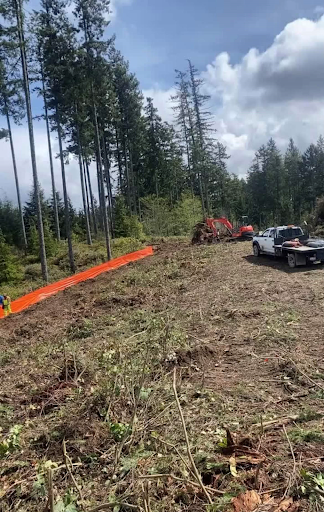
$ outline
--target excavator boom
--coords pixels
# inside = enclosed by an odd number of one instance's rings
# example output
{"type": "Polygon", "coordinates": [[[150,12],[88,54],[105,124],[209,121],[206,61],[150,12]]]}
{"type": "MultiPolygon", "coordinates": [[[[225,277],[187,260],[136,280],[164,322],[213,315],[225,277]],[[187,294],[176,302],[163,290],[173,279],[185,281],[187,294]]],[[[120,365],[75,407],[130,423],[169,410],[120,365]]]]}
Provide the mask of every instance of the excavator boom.
{"type": "Polygon", "coordinates": [[[250,225],[245,225],[245,221],[238,229],[234,229],[230,221],[225,217],[218,218],[206,218],[204,222],[196,225],[192,243],[211,243],[220,241],[221,236],[222,236],[217,226],[217,224],[223,225],[227,231],[227,236],[224,237],[229,241],[234,240],[248,240],[252,239],[255,233],[253,227],[250,225]]]}

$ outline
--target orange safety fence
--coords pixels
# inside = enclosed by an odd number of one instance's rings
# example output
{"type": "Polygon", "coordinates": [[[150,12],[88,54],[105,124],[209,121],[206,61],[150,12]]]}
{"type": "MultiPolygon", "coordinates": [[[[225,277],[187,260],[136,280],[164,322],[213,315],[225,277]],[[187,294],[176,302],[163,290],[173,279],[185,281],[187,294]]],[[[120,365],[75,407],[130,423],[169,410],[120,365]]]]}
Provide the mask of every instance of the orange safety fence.
{"type": "MultiPolygon", "coordinates": [[[[141,250],[121,256],[112,260],[61,280],[36,290],[22,297],[15,300],[11,303],[11,307],[12,313],[18,313],[39,302],[63,290],[86,280],[92,279],[105,272],[111,271],[127,264],[144,258],[153,254],[153,248],[149,246],[141,250]]],[[[0,318],[4,318],[3,310],[0,308],[0,318]]]]}

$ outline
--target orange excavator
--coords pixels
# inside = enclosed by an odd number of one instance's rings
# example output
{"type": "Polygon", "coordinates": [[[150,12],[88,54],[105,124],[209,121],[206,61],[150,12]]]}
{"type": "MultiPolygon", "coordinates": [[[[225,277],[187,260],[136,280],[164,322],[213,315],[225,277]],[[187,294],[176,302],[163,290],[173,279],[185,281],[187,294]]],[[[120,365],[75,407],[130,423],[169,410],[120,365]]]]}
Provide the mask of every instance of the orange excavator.
{"type": "Polygon", "coordinates": [[[255,234],[253,227],[247,221],[247,216],[242,216],[239,227],[235,229],[231,223],[226,217],[214,218],[206,218],[204,222],[198,223],[195,227],[195,231],[192,239],[192,243],[197,244],[216,243],[224,239],[230,241],[242,241],[251,240],[255,234]]]}

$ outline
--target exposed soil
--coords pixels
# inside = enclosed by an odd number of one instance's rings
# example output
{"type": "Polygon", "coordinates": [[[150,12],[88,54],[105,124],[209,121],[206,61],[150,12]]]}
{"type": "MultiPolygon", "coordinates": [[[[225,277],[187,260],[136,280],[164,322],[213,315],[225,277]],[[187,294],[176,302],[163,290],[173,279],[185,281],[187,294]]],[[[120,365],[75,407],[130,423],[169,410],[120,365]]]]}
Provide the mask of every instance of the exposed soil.
{"type": "Polygon", "coordinates": [[[0,511],[18,510],[31,512],[48,509],[47,467],[52,467],[57,511],[89,510],[105,502],[120,503],[114,510],[179,511],[229,510],[298,511],[321,510],[321,494],[312,483],[312,476],[324,472],[324,371],[323,348],[324,326],[324,268],[319,265],[291,270],[284,261],[252,257],[250,243],[192,246],[182,243],[166,242],[160,244],[152,257],[71,288],[23,312],[0,321],[0,486],[0,511]],[[206,509],[208,500],[189,472],[185,440],[172,386],[174,368],[177,376],[178,393],[185,419],[192,453],[213,505],[206,509]],[[21,431],[13,443],[10,428],[21,424],[21,431]],[[141,478],[151,474],[166,474],[162,477],[141,478]],[[69,457],[64,459],[64,444],[69,457]]]}

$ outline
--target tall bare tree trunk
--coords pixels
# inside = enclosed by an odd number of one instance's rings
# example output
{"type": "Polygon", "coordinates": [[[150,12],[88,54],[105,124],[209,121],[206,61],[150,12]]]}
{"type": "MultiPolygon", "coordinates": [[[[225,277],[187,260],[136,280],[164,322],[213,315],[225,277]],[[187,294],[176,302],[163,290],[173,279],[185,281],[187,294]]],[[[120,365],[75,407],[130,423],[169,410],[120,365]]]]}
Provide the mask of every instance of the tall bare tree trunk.
{"type": "Polygon", "coordinates": [[[86,204],[87,206],[88,215],[90,226],[91,228],[91,213],[90,206],[89,191],[88,186],[86,173],[86,169],[85,164],[83,159],[82,158],[83,173],[83,177],[85,185],[86,204]]]}
{"type": "Polygon", "coordinates": [[[93,216],[94,232],[96,236],[98,233],[98,229],[96,216],[96,212],[94,202],[94,196],[93,194],[91,181],[89,167],[88,161],[85,158],[85,165],[88,183],[89,188],[89,192],[90,196],[92,213],[93,216]]]}
{"type": "Polygon", "coordinates": [[[123,150],[125,166],[126,180],[126,186],[127,188],[126,192],[127,198],[127,203],[130,215],[132,213],[131,194],[131,190],[130,177],[129,168],[128,155],[126,143],[126,138],[124,135],[123,146],[123,150]]]}
{"type": "Polygon", "coordinates": [[[40,256],[43,281],[48,281],[48,273],[46,253],[44,235],[42,215],[40,196],[36,158],[34,135],[32,116],[30,92],[29,83],[28,70],[27,66],[24,36],[22,18],[21,0],[13,0],[13,4],[15,11],[17,22],[17,27],[20,49],[21,61],[23,76],[24,87],[29,135],[31,159],[32,163],[33,179],[36,199],[37,219],[38,230],[40,249],[40,256]]]}
{"type": "Polygon", "coordinates": [[[102,203],[101,205],[102,209],[106,245],[107,255],[108,262],[112,257],[110,239],[109,227],[106,202],[104,190],[104,186],[103,171],[101,155],[101,149],[99,132],[97,111],[96,106],[93,99],[93,112],[95,131],[95,138],[97,153],[98,174],[99,188],[99,198],[102,203]]]}
{"type": "Polygon", "coordinates": [[[62,140],[61,127],[59,109],[57,104],[56,106],[56,118],[59,148],[60,159],[62,178],[63,190],[63,194],[65,210],[65,220],[66,232],[68,243],[68,248],[70,267],[72,273],[75,273],[76,268],[75,265],[73,249],[70,218],[69,203],[67,191],[66,180],[65,167],[64,162],[62,140]]]}
{"type": "Polygon", "coordinates": [[[133,161],[132,150],[130,146],[129,148],[129,163],[131,180],[132,190],[132,195],[134,211],[134,214],[137,215],[137,198],[135,181],[134,170],[133,161]]]}
{"type": "Polygon", "coordinates": [[[21,227],[22,231],[24,247],[25,252],[27,252],[27,241],[26,232],[23,214],[22,206],[21,202],[20,189],[17,168],[16,161],[15,152],[12,135],[10,119],[7,106],[7,101],[4,95],[4,102],[6,114],[7,123],[12,159],[15,181],[18,204],[21,223],[21,227]]]}
{"type": "Polygon", "coordinates": [[[57,199],[57,195],[55,181],[53,161],[52,150],[50,135],[50,130],[48,116],[48,112],[45,85],[42,62],[40,57],[42,88],[44,103],[44,107],[46,127],[47,134],[48,148],[50,167],[51,179],[53,200],[54,216],[56,236],[57,240],[60,241],[60,227],[58,210],[57,199]]]}
{"type": "Polygon", "coordinates": [[[115,129],[116,143],[117,159],[119,175],[119,184],[120,192],[124,193],[123,192],[123,179],[122,166],[120,150],[119,145],[119,136],[117,128],[115,129]]]}
{"type": "Polygon", "coordinates": [[[110,226],[110,230],[112,237],[114,237],[113,214],[112,188],[110,170],[110,164],[108,155],[106,142],[104,133],[103,131],[102,140],[102,144],[104,163],[106,186],[108,194],[109,216],[110,226]]]}
{"type": "MultiPolygon", "coordinates": [[[[106,247],[107,253],[107,258],[109,262],[112,256],[111,249],[109,227],[106,203],[105,199],[102,160],[100,140],[97,109],[95,98],[92,77],[90,72],[89,77],[91,81],[92,111],[94,125],[95,131],[95,144],[97,156],[98,186],[99,195],[99,199],[101,203],[101,208],[103,216],[103,222],[105,234],[106,247]]],[[[84,10],[82,14],[83,20],[83,25],[84,37],[87,48],[88,67],[88,71],[91,71],[91,63],[89,57],[90,57],[88,44],[89,40],[89,34],[87,28],[87,24],[84,10]]]]}
{"type": "Polygon", "coordinates": [[[80,175],[81,186],[83,205],[85,217],[86,225],[87,241],[88,245],[92,245],[90,226],[88,212],[86,203],[85,190],[83,171],[82,158],[81,153],[80,136],[78,122],[76,121],[77,140],[78,146],[78,156],[80,175]]]}

